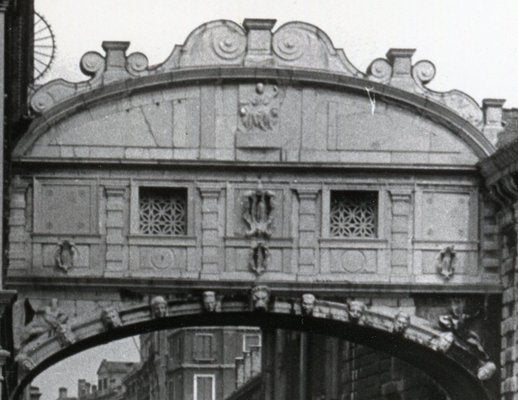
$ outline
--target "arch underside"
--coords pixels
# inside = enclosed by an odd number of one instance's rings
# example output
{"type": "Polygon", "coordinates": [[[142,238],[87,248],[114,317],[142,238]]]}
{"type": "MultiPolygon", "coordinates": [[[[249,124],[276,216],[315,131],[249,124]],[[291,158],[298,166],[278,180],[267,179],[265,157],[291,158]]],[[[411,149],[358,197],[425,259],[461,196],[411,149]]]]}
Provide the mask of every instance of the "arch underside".
{"type": "Polygon", "coordinates": [[[155,318],[149,303],[115,312],[121,323],[114,326],[106,323],[100,315],[72,321],[69,327],[75,339],[64,345],[54,332],[49,331],[26,344],[18,353],[18,360],[21,366],[25,366],[22,376],[10,399],[17,399],[25,387],[39,374],[57,362],[89,348],[115,340],[155,330],[199,326],[258,326],[264,330],[281,329],[300,331],[341,338],[382,351],[409,363],[431,377],[454,399],[490,399],[485,384],[476,378],[477,372],[482,363],[475,355],[455,342],[451,343],[445,349],[443,340],[444,334],[429,327],[426,321],[413,316],[409,325],[399,332],[395,330],[395,315],[393,310],[375,307],[366,309],[358,320],[349,315],[347,304],[317,300],[309,313],[303,310],[302,302],[298,299],[282,298],[270,300],[265,309],[255,307],[254,300],[239,295],[227,300],[219,300],[214,308],[208,309],[200,299],[168,301],[167,316],[155,318]]]}

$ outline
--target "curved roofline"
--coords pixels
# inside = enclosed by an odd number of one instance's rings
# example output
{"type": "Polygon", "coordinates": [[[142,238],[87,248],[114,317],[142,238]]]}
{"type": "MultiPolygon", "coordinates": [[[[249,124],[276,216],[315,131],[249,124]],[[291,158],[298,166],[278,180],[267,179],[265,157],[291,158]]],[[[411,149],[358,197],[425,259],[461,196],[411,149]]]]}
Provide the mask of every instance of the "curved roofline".
{"type": "Polygon", "coordinates": [[[20,160],[33,143],[52,126],[68,117],[97,104],[132,95],[137,92],[157,90],[172,86],[197,85],[204,83],[221,83],[226,82],[268,80],[279,82],[284,85],[303,84],[315,86],[324,86],[339,90],[350,90],[363,93],[368,87],[369,92],[400,105],[413,108],[429,118],[451,129],[482,159],[493,153],[495,149],[492,143],[472,124],[447,107],[425,97],[391,86],[365,79],[317,70],[269,67],[219,66],[217,67],[203,67],[185,68],[159,74],[132,78],[112,83],[77,95],[54,106],[33,121],[26,134],[22,137],[13,150],[12,155],[14,161],[20,160]]]}

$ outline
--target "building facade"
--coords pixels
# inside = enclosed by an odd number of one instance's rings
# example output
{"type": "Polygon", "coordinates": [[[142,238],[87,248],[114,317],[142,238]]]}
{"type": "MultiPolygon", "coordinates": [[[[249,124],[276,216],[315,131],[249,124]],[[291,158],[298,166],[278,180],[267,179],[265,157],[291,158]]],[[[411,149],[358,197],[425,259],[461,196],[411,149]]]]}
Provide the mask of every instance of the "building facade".
{"type": "MultiPolygon", "coordinates": [[[[504,110],[502,99],[486,99],[481,107],[462,91],[436,92],[426,87],[436,73],[431,61],[412,61],[413,49],[390,49],[385,58],[375,59],[365,72],[359,71],[319,28],[296,21],[274,29],[275,20],[246,19],[241,26],[231,21],[212,21],[197,28],[160,66],[150,66],[142,53],[126,54],[128,42],[103,42],[104,55],[90,51],[81,58],[81,69],[90,78],[80,83],[53,80],[31,94],[29,104],[34,116],[10,147],[8,252],[4,285],[18,294],[9,312],[12,343],[5,342],[17,361],[8,367],[13,397],[19,394],[35,374],[58,358],[104,341],[156,329],[201,326],[259,326],[262,330],[262,374],[248,382],[263,399],[318,398],[413,398],[415,387],[433,386],[421,398],[477,399],[516,398],[515,347],[515,233],[513,155],[515,110],[504,110]],[[335,375],[319,369],[309,359],[337,366],[335,375]],[[380,390],[368,391],[371,381],[358,379],[374,375],[380,390]],[[397,378],[407,363],[420,371],[397,378]],[[322,339],[314,334],[326,334],[338,339],[322,339]]],[[[193,376],[176,373],[174,362],[162,379],[170,390],[205,397],[214,394],[212,375],[202,369],[193,376]]],[[[211,354],[200,335],[199,354],[179,351],[178,362],[193,363],[211,354]]],[[[156,379],[148,391],[156,394],[163,385],[156,379]]]]}

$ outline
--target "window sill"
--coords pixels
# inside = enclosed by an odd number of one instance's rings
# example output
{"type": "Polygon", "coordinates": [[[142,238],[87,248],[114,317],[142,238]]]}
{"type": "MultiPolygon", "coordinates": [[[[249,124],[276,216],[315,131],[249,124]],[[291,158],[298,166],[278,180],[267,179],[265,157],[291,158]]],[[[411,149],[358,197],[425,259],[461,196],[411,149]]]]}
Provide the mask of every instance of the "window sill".
{"type": "Polygon", "coordinates": [[[319,238],[320,246],[322,248],[369,248],[384,249],[388,247],[388,240],[384,239],[376,238],[342,238],[334,237],[332,238],[319,238]]]}
{"type": "Polygon", "coordinates": [[[129,245],[160,246],[188,247],[195,247],[197,239],[195,236],[181,236],[159,235],[145,235],[137,234],[128,236],[128,241],[129,245]]]}

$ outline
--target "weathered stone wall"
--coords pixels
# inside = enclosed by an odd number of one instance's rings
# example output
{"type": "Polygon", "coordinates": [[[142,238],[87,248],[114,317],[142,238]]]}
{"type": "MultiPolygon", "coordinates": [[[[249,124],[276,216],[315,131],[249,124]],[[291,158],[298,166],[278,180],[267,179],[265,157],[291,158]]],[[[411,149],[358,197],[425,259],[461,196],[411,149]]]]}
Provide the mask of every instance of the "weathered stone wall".
{"type": "Polygon", "coordinates": [[[24,279],[30,276],[76,277],[178,277],[185,278],[252,279],[261,272],[265,278],[278,281],[295,279],[311,281],[317,274],[320,280],[366,283],[480,284],[497,285],[498,279],[494,225],[489,224],[494,217],[493,211],[482,203],[484,216],[479,215],[479,192],[476,179],[458,177],[445,179],[439,176],[423,176],[402,174],[380,178],[378,174],[344,175],[337,172],[309,172],[296,176],[282,172],[240,172],[199,170],[195,173],[182,170],[167,171],[150,169],[134,172],[107,169],[100,171],[86,169],[80,171],[34,173],[33,179],[20,175],[11,189],[10,245],[8,279],[24,279]],[[144,235],[139,228],[139,198],[142,188],[178,189],[186,192],[186,233],[178,235],[144,235]],[[331,206],[333,194],[370,192],[375,197],[374,234],[368,237],[336,237],[332,232],[340,222],[331,227],[331,206]],[[269,254],[263,265],[254,264],[251,257],[254,242],[247,232],[250,228],[244,219],[244,204],[249,192],[266,189],[273,197],[269,229],[272,235],[264,241],[269,254]],[[71,265],[59,265],[55,256],[66,240],[73,245],[71,265]],[[454,254],[449,260],[445,257],[448,247],[454,254]]]}

